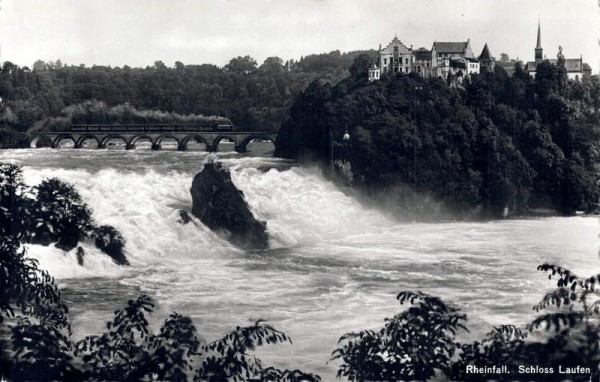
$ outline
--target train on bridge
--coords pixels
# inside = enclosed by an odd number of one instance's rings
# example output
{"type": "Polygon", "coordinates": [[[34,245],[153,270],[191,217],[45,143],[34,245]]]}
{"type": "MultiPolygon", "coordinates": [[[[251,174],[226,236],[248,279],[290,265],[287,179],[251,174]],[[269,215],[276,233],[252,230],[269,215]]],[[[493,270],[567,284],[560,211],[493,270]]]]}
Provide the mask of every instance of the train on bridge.
{"type": "Polygon", "coordinates": [[[209,122],[200,124],[140,124],[134,125],[106,124],[73,125],[67,126],[61,131],[42,131],[31,134],[31,147],[38,147],[39,140],[45,140],[47,145],[54,148],[59,148],[64,140],[72,141],[74,149],[87,147],[89,141],[95,141],[97,148],[105,148],[110,145],[115,145],[114,141],[119,141],[127,149],[134,149],[139,141],[149,141],[153,150],[159,150],[164,140],[168,139],[176,141],[178,150],[185,151],[190,141],[203,142],[206,147],[206,151],[217,151],[219,144],[223,139],[234,143],[236,152],[245,152],[249,143],[254,140],[268,140],[274,143],[278,133],[266,131],[236,131],[231,123],[223,123],[224,121],[209,122]]]}
{"type": "Polygon", "coordinates": [[[227,132],[234,131],[234,126],[230,123],[216,123],[192,124],[149,124],[127,125],[108,125],[106,124],[72,125],[66,130],[75,133],[101,133],[116,132],[139,133],[148,132],[146,133],[165,132],[227,132]]]}

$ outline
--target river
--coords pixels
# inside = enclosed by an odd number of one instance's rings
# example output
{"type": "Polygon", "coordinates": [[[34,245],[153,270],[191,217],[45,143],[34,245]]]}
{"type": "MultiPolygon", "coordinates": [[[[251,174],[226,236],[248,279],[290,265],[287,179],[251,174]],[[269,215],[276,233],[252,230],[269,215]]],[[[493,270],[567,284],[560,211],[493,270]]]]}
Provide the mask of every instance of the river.
{"type": "Polygon", "coordinates": [[[78,266],[75,251],[67,253],[53,247],[29,246],[29,253],[55,276],[70,307],[75,337],[101,332],[115,309],[144,291],[158,302],[151,321],[157,327],[172,310],[192,317],[203,339],[211,341],[238,325],[250,324],[260,317],[292,337],[294,343],[261,348],[259,355],[279,367],[295,368],[320,374],[326,382],[334,379],[337,363],[327,362],[340,336],[349,331],[382,327],[384,319],[401,310],[395,296],[401,290],[419,290],[437,295],[461,308],[469,316],[470,337],[479,338],[495,324],[525,324],[535,316],[532,307],[554,283],[535,268],[543,262],[557,263],[585,275],[600,271],[598,225],[597,217],[546,218],[484,222],[461,222],[414,224],[386,216],[376,209],[366,208],[325,179],[317,169],[297,167],[282,160],[229,153],[215,154],[232,172],[233,182],[242,190],[256,217],[267,222],[271,250],[247,253],[232,247],[200,223],[183,225],[178,222],[178,209],[191,210],[190,185],[208,157],[207,153],[139,150],[30,149],[0,151],[0,161],[23,165],[25,181],[32,186],[46,177],[57,177],[74,184],[86,202],[92,207],[96,223],[115,225],[125,236],[130,267],[118,267],[90,243],[83,244],[87,254],[83,266],[78,266]]]}

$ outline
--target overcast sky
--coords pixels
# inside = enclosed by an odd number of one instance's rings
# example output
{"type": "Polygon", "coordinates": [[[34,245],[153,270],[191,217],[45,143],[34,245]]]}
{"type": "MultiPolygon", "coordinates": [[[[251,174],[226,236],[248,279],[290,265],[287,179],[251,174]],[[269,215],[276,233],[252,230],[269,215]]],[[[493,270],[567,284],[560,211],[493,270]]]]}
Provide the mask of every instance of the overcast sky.
{"type": "Polygon", "coordinates": [[[408,46],[431,48],[433,41],[464,41],[470,38],[474,52],[478,56],[486,41],[496,58],[503,52],[525,61],[533,59],[538,18],[542,26],[542,42],[545,56],[555,57],[560,44],[567,58],[578,58],[581,54],[597,73],[600,59],[600,14],[597,0],[228,0],[0,0],[0,61],[11,61],[21,66],[30,65],[39,58],[45,61],[58,59],[67,64],[147,66],[160,59],[171,67],[176,60],[188,64],[212,63],[222,66],[235,56],[251,55],[260,63],[268,56],[297,59],[303,55],[339,50],[344,51],[375,48],[381,43],[385,46],[395,35],[408,46]]]}

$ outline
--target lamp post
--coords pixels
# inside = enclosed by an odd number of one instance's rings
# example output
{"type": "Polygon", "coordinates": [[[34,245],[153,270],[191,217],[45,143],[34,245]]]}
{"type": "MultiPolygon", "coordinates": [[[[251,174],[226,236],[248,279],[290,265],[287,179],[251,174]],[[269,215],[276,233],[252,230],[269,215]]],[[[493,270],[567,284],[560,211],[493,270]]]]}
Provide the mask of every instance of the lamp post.
{"type": "MultiPolygon", "coordinates": [[[[329,132],[330,142],[330,169],[332,176],[334,173],[334,143],[332,130],[330,128],[329,132]]],[[[346,156],[346,152],[347,144],[350,138],[346,125],[344,134],[342,137],[344,149],[344,157],[346,156]]]]}

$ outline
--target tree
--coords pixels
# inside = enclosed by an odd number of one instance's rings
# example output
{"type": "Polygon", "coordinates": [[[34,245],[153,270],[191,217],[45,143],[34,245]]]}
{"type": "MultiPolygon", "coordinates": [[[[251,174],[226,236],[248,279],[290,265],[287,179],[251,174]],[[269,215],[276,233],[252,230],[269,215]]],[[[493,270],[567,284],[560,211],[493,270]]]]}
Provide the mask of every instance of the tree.
{"type": "Polygon", "coordinates": [[[69,250],[74,248],[80,240],[90,232],[93,226],[90,209],[82,200],[80,196],[73,186],[56,178],[52,178],[42,181],[35,189],[37,196],[32,207],[36,214],[36,218],[31,229],[34,242],[46,243],[57,241],[57,247],[69,250]]]}
{"type": "Polygon", "coordinates": [[[410,303],[411,307],[390,319],[386,319],[386,325],[378,331],[363,331],[359,333],[349,333],[341,337],[339,341],[343,345],[334,351],[332,359],[341,359],[342,363],[337,374],[338,378],[347,377],[350,381],[381,380],[389,381],[412,380],[427,380],[433,377],[438,369],[448,376],[451,370],[452,359],[459,345],[454,338],[458,330],[465,330],[466,315],[460,313],[458,309],[446,304],[440,299],[421,292],[400,292],[397,297],[401,304],[410,303]]]}
{"type": "Polygon", "coordinates": [[[249,74],[255,71],[257,66],[257,62],[253,58],[249,56],[245,56],[243,57],[239,56],[236,58],[232,58],[229,62],[224,68],[225,70],[233,73],[244,74],[249,74]]]}
{"type": "Polygon", "coordinates": [[[267,73],[282,73],[284,69],[283,61],[284,60],[278,57],[267,57],[262,64],[259,69],[267,73]]]}
{"type": "Polygon", "coordinates": [[[349,69],[351,75],[357,80],[362,79],[367,79],[368,75],[368,71],[372,63],[371,59],[369,55],[364,53],[356,57],[353,62],[349,69]]]}

